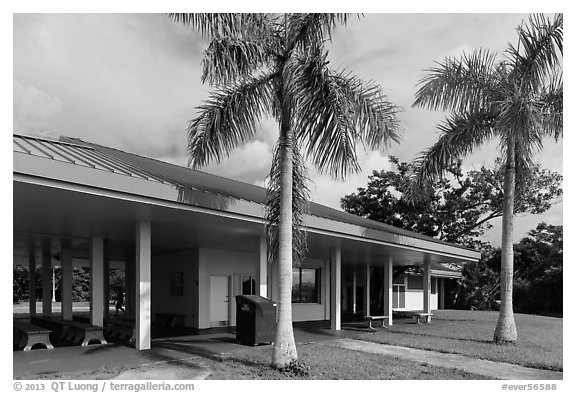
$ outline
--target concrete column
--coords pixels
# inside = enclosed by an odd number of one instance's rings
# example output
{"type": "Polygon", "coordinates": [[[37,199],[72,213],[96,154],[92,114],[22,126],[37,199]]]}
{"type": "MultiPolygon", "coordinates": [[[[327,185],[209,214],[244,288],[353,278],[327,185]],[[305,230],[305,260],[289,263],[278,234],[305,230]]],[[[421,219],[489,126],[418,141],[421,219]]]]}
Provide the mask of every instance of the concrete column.
{"type": "MultiPolygon", "coordinates": [[[[431,272],[430,261],[427,257],[424,262],[423,269],[423,310],[426,314],[431,312],[431,304],[430,300],[431,294],[431,272]]],[[[425,321],[429,322],[430,318],[428,316],[425,321]]]]}
{"type": "Polygon", "coordinates": [[[365,301],[364,310],[365,316],[369,316],[371,315],[370,310],[370,264],[367,264],[365,268],[365,295],[364,299],[365,301]]]}
{"type": "Polygon", "coordinates": [[[266,238],[262,235],[259,240],[259,257],[257,262],[256,271],[256,294],[264,297],[268,297],[268,280],[267,247],[266,238]]]}
{"type": "Polygon", "coordinates": [[[384,315],[388,316],[388,324],[389,326],[393,325],[392,308],[393,310],[393,259],[390,254],[385,261],[383,272],[384,270],[384,315]]]}
{"type": "Polygon", "coordinates": [[[352,271],[352,311],[353,315],[355,315],[357,311],[356,297],[357,283],[357,275],[356,268],[357,267],[353,266],[352,271]]]}
{"type": "Polygon", "coordinates": [[[445,309],[445,278],[438,278],[436,279],[437,285],[438,307],[440,309],[445,309]]]}
{"type": "Polygon", "coordinates": [[[108,244],[105,244],[104,247],[104,280],[103,285],[104,283],[104,288],[103,315],[104,319],[108,319],[110,312],[110,256],[108,244]]]}
{"type": "Polygon", "coordinates": [[[73,314],[73,273],[72,252],[68,249],[63,249],[61,255],[62,259],[61,263],[62,263],[61,271],[62,277],[62,288],[61,292],[62,300],[62,318],[66,320],[72,320],[73,314]]]}
{"type": "Polygon", "coordinates": [[[92,325],[99,326],[104,326],[103,314],[104,304],[104,242],[102,238],[98,237],[91,237],[90,262],[90,320],[92,325]]]}
{"type": "Polygon", "coordinates": [[[50,251],[48,246],[43,247],[42,260],[42,314],[46,316],[52,316],[52,275],[51,256],[50,251]]]}
{"type": "Polygon", "coordinates": [[[29,313],[31,317],[36,315],[36,266],[35,249],[31,246],[29,250],[29,313]]]}
{"type": "Polygon", "coordinates": [[[146,350],[151,348],[151,278],[151,225],[150,221],[139,221],[136,226],[136,317],[136,349],[141,350],[146,350]]]}
{"type": "Polygon", "coordinates": [[[330,312],[331,330],[341,330],[341,249],[339,244],[337,247],[331,250],[330,262],[331,264],[331,294],[330,303],[331,305],[330,312]]]}
{"type": "Polygon", "coordinates": [[[131,320],[135,320],[136,316],[136,309],[135,300],[136,296],[135,279],[135,252],[127,252],[127,256],[125,262],[125,309],[127,318],[131,320]]]}

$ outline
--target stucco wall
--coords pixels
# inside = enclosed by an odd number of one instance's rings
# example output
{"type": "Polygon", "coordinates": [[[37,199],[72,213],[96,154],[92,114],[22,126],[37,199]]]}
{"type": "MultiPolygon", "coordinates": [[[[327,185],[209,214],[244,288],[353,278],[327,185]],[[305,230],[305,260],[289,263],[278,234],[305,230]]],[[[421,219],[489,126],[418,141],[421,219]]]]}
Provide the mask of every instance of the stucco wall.
{"type": "Polygon", "coordinates": [[[259,257],[257,253],[246,253],[202,248],[199,251],[198,273],[199,281],[198,294],[199,292],[199,316],[197,328],[210,328],[210,277],[215,276],[230,277],[230,284],[229,289],[231,293],[229,307],[229,317],[230,325],[235,326],[235,319],[236,309],[235,296],[241,293],[241,276],[255,276],[257,263],[259,257]]]}
{"type": "Polygon", "coordinates": [[[197,304],[198,294],[197,290],[198,250],[190,250],[186,251],[154,256],[152,262],[152,317],[155,318],[157,313],[171,313],[184,315],[185,319],[185,325],[189,327],[193,327],[197,326],[197,304]],[[172,296],[170,286],[171,273],[175,273],[181,271],[183,279],[183,296],[172,296]]]}

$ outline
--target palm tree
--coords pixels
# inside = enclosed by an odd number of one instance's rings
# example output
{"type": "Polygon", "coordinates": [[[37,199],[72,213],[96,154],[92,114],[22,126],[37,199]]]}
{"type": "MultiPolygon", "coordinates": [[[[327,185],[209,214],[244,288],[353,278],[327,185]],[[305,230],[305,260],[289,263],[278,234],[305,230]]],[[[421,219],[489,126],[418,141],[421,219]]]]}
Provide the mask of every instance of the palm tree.
{"type": "Polygon", "coordinates": [[[266,208],[269,259],[278,262],[279,276],[278,322],[271,364],[281,369],[297,358],[293,334],[291,297],[293,264],[298,266],[305,251],[305,238],[301,226],[307,203],[305,161],[309,160],[322,172],[341,178],[359,169],[355,146],[364,142],[369,149],[379,149],[398,139],[397,108],[389,102],[374,82],[364,82],[344,69],[335,71],[329,68],[325,44],[338,24],[345,24],[348,16],[337,14],[170,14],[175,21],[192,27],[211,40],[203,61],[203,81],[211,84],[214,88],[206,102],[198,108],[199,113],[188,125],[188,153],[191,165],[197,169],[212,160],[219,161],[230,154],[233,149],[251,139],[255,134],[257,122],[265,115],[271,115],[279,124],[279,136],[268,181],[266,208]]]}
{"type": "Polygon", "coordinates": [[[469,154],[480,145],[493,138],[499,138],[504,169],[504,198],[502,222],[502,254],[500,284],[501,302],[499,317],[494,334],[495,342],[507,342],[516,340],[517,335],[512,306],[513,268],[513,226],[515,193],[521,192],[524,181],[530,174],[534,154],[542,149],[544,138],[551,137],[558,141],[563,131],[563,78],[561,61],[563,53],[563,14],[558,14],[551,19],[542,15],[531,15],[527,24],[522,23],[517,29],[519,37],[517,45],[509,44],[502,60],[496,62],[496,55],[484,49],[476,50],[470,55],[463,54],[460,59],[448,58],[427,71],[427,75],[421,81],[413,106],[453,112],[451,116],[438,126],[441,135],[435,144],[417,159],[417,178],[423,183],[442,174],[444,169],[457,158],[469,154]]]}

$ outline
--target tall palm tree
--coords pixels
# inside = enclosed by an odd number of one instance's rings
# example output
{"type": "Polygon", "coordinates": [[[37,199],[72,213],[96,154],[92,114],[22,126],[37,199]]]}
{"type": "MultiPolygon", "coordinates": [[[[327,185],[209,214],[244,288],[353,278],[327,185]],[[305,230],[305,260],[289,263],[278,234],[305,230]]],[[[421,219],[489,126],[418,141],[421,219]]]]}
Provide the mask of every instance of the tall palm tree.
{"type": "Polygon", "coordinates": [[[542,15],[532,15],[526,25],[522,23],[517,29],[519,38],[517,45],[509,44],[501,60],[497,62],[495,54],[483,49],[477,50],[470,55],[463,54],[460,59],[448,58],[427,71],[427,75],[422,79],[413,105],[436,110],[449,111],[453,114],[437,127],[441,134],[437,142],[417,159],[417,176],[422,183],[441,174],[443,170],[457,158],[470,153],[480,145],[493,138],[499,138],[504,165],[504,198],[502,222],[502,255],[500,285],[501,303],[499,317],[494,334],[494,340],[498,342],[515,341],[517,337],[512,305],[513,271],[513,226],[515,193],[522,192],[523,179],[529,176],[534,154],[542,149],[544,138],[551,137],[558,141],[563,132],[563,75],[562,70],[563,40],[563,14],[558,14],[551,19],[542,15]]]}
{"type": "Polygon", "coordinates": [[[398,139],[397,108],[389,102],[374,82],[364,82],[344,69],[335,71],[329,68],[325,44],[338,24],[346,24],[347,15],[337,14],[170,14],[175,21],[192,27],[211,40],[204,57],[202,80],[211,84],[214,88],[206,102],[198,108],[199,113],[188,125],[188,153],[191,165],[197,169],[212,160],[219,161],[230,154],[233,149],[255,136],[257,122],[266,114],[275,118],[279,124],[279,134],[269,178],[266,215],[270,259],[278,262],[279,276],[278,322],[271,364],[282,369],[297,357],[293,334],[291,297],[293,264],[298,265],[305,251],[305,238],[301,226],[307,203],[306,173],[304,163],[308,160],[322,172],[340,178],[360,169],[355,146],[364,142],[369,149],[379,149],[398,139]]]}

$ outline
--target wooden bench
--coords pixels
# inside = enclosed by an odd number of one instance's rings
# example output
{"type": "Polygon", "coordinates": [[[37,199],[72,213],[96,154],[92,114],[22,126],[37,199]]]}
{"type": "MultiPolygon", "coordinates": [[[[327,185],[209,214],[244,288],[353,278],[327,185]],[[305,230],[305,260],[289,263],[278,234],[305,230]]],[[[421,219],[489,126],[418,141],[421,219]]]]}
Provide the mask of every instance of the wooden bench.
{"type": "Polygon", "coordinates": [[[372,326],[372,323],[373,321],[382,320],[382,327],[387,329],[387,328],[384,324],[384,320],[387,319],[389,319],[389,316],[366,316],[363,318],[369,321],[369,329],[373,330],[377,330],[372,326]]]}
{"type": "Polygon", "coordinates": [[[56,334],[61,339],[72,342],[74,344],[79,344],[82,346],[86,346],[96,340],[99,344],[108,344],[104,337],[104,332],[105,328],[103,327],[80,322],[56,318],[40,317],[32,317],[32,322],[37,325],[45,327],[54,330],[53,334],[56,334]]]}
{"type": "Polygon", "coordinates": [[[21,348],[25,351],[30,351],[36,345],[41,345],[48,349],[52,349],[54,348],[50,341],[49,334],[50,336],[51,331],[45,328],[39,327],[27,322],[19,321],[14,321],[13,324],[14,336],[13,334],[14,344],[17,349],[21,348]]]}

